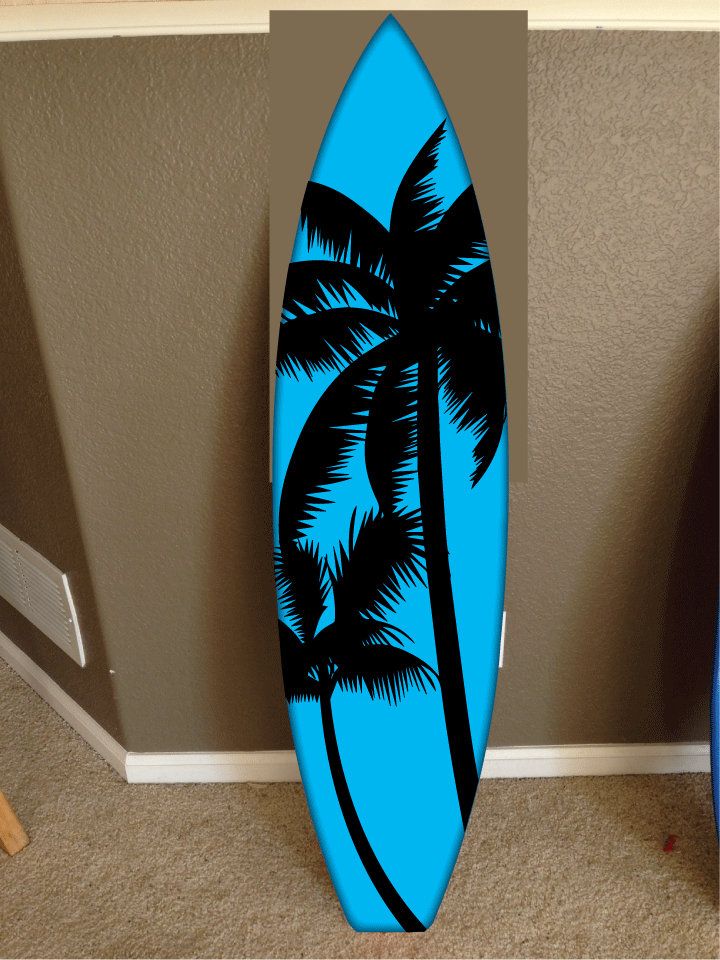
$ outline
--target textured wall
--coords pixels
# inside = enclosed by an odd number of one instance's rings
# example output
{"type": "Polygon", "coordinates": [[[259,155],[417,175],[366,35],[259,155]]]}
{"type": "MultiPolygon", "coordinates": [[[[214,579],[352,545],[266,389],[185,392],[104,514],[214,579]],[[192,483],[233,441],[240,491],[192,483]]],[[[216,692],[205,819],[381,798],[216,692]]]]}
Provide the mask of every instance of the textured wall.
{"type": "MultiPolygon", "coordinates": [[[[127,745],[135,749],[282,747],[289,738],[280,690],[270,552],[270,498],[267,480],[267,36],[205,40],[82,41],[9,46],[0,49],[0,115],[7,188],[68,464],[127,745]]],[[[47,503],[47,523],[55,522],[47,503]]]]}
{"type": "Polygon", "coordinates": [[[495,742],[520,743],[706,739],[707,697],[717,577],[717,430],[707,424],[717,407],[717,264],[718,38],[693,34],[577,33],[529,34],[529,322],[530,418],[529,483],[512,489],[509,557],[507,663],[499,690],[494,727],[495,742]]]}
{"type": "MultiPolygon", "coordinates": [[[[125,741],[132,749],[271,748],[289,744],[278,678],[271,575],[266,427],[267,37],[250,36],[5,45],[0,50],[0,146],[30,304],[23,321],[34,326],[40,341],[99,616],[97,643],[111,665],[125,741]]],[[[717,43],[712,34],[530,33],[530,481],[512,488],[507,647],[492,735],[495,744],[704,738],[716,565],[716,432],[711,421],[717,358],[717,43]]],[[[48,502],[44,522],[56,523],[48,502]]]]}
{"type": "Polygon", "coordinates": [[[64,456],[24,280],[0,177],[0,411],[0,521],[68,573],[79,611],[88,659],[86,669],[81,669],[16,610],[0,598],[0,629],[51,675],[115,737],[121,733],[105,656],[93,589],[64,456]]]}

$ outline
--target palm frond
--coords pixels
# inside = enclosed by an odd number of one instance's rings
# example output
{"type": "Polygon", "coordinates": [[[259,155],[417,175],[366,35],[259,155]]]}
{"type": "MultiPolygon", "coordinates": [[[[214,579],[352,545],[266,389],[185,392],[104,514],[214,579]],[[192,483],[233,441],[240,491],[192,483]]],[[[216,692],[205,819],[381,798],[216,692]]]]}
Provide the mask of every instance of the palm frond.
{"type": "Polygon", "coordinates": [[[501,337],[490,334],[478,325],[474,327],[464,324],[456,326],[443,326],[440,341],[440,385],[445,391],[452,422],[461,430],[470,430],[476,440],[473,452],[475,468],[471,475],[472,486],[479,482],[493,458],[501,436],[506,417],[506,399],[501,337]]]}
{"type": "Polygon", "coordinates": [[[338,261],[347,262],[370,273],[386,276],[389,234],[385,227],[362,207],[340,192],[311,180],[307,186],[301,209],[300,224],[307,232],[308,246],[319,245],[325,254],[338,261]]]}
{"type": "Polygon", "coordinates": [[[384,340],[397,331],[397,321],[390,315],[373,311],[350,308],[338,308],[319,313],[299,316],[295,319],[286,319],[281,325],[278,343],[277,368],[278,373],[289,375],[297,379],[301,373],[312,378],[314,374],[334,369],[339,370],[363,353],[378,335],[384,340]]]}
{"type": "MultiPolygon", "coordinates": [[[[387,645],[395,645],[404,646],[406,641],[412,643],[414,642],[412,637],[401,629],[387,621],[365,615],[359,615],[349,624],[352,636],[358,646],[387,645]]],[[[342,630],[346,628],[345,623],[342,630]]]]}
{"type": "Polygon", "coordinates": [[[303,645],[290,627],[281,620],[278,621],[280,643],[281,659],[285,695],[288,702],[317,701],[320,697],[320,682],[309,674],[303,645]]]}
{"type": "Polygon", "coordinates": [[[445,135],[445,120],[443,120],[420,150],[408,168],[398,188],[392,208],[390,233],[394,243],[410,235],[425,231],[434,224],[442,207],[442,198],[437,194],[432,175],[436,169],[440,145],[445,135]]]}
{"type": "Polygon", "coordinates": [[[363,440],[372,393],[385,364],[391,356],[393,339],[376,345],[342,371],[325,391],[311,412],[295,447],[284,479],[279,508],[279,537],[281,546],[303,535],[315,519],[332,501],[331,486],[349,478],[347,468],[357,445],[363,440]]]}
{"type": "Polygon", "coordinates": [[[358,692],[364,688],[372,699],[379,698],[395,706],[412,688],[424,693],[435,689],[436,673],[425,661],[405,650],[393,646],[371,645],[349,652],[335,675],[335,683],[341,690],[358,692]]]}
{"type": "Polygon", "coordinates": [[[336,620],[340,623],[357,611],[371,617],[381,614],[398,603],[406,587],[422,581],[424,567],[422,556],[423,543],[419,511],[380,513],[371,512],[362,517],[356,529],[357,514],[354,510],[351,520],[347,546],[341,543],[335,552],[334,565],[329,571],[335,604],[336,620]]]}
{"type": "Polygon", "coordinates": [[[279,601],[284,609],[286,618],[300,639],[306,642],[314,636],[319,621],[325,609],[329,589],[329,585],[326,575],[326,564],[319,552],[319,547],[309,542],[300,542],[294,540],[284,543],[275,554],[275,575],[279,601]]]}
{"type": "Polygon", "coordinates": [[[379,645],[404,647],[406,643],[414,643],[413,639],[403,630],[382,619],[366,616],[353,611],[346,615],[342,614],[303,645],[303,650],[315,670],[321,672],[330,670],[333,666],[337,667],[342,666],[349,651],[358,650],[368,646],[379,645]]]}
{"type": "Polygon", "coordinates": [[[374,645],[394,645],[405,646],[405,642],[414,643],[413,638],[403,630],[383,619],[359,613],[354,610],[347,613],[342,612],[336,622],[336,628],[338,636],[333,651],[329,654],[340,665],[343,661],[342,657],[344,650],[374,645]]]}
{"type": "Polygon", "coordinates": [[[442,216],[435,231],[435,235],[442,248],[447,251],[450,259],[468,258],[482,256],[487,248],[487,240],[475,192],[471,183],[448,208],[442,216]]]}
{"type": "Polygon", "coordinates": [[[469,329],[476,329],[497,336],[500,332],[499,316],[491,265],[489,261],[485,262],[460,275],[436,302],[432,306],[432,312],[437,319],[438,326],[442,328],[464,325],[469,329]]]}
{"type": "Polygon", "coordinates": [[[286,319],[300,316],[305,313],[315,313],[341,306],[365,309],[365,304],[371,309],[394,313],[394,300],[393,289],[383,278],[351,264],[320,260],[294,261],[288,268],[283,305],[283,314],[286,319]],[[358,295],[365,303],[358,302],[358,295]]]}
{"type": "Polygon", "coordinates": [[[381,376],[375,390],[368,420],[365,447],[365,459],[368,478],[381,511],[387,514],[398,509],[409,483],[416,473],[415,459],[417,451],[417,363],[410,357],[406,356],[390,363],[381,376]]]}
{"type": "Polygon", "coordinates": [[[429,257],[434,278],[434,297],[442,296],[458,280],[463,276],[469,263],[479,258],[488,256],[487,243],[483,224],[473,187],[469,185],[459,196],[444,214],[432,232],[433,250],[429,257]]]}
{"type": "MultiPolygon", "coordinates": [[[[450,206],[439,221],[436,231],[436,235],[446,237],[446,246],[452,242],[463,248],[482,246],[486,245],[486,236],[479,208],[473,186],[469,185],[450,206]]],[[[459,256],[467,256],[467,253],[460,252],[459,256]]]]}

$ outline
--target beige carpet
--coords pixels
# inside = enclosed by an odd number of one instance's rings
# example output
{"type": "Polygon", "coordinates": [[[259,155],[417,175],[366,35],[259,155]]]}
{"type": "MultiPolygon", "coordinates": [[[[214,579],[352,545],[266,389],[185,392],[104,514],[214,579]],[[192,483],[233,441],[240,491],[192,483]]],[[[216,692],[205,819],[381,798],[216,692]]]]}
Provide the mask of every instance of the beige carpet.
{"type": "Polygon", "coordinates": [[[291,785],[128,786],[0,660],[0,786],[12,800],[33,840],[14,860],[0,854],[0,957],[27,958],[329,957],[706,958],[717,956],[717,850],[711,816],[709,777],[702,775],[491,781],[482,783],[469,833],[439,917],[430,932],[417,935],[356,935],[346,926],[327,877],[299,787],[291,785]],[[679,836],[675,853],[662,852],[663,840],[671,833],[679,836]]]}

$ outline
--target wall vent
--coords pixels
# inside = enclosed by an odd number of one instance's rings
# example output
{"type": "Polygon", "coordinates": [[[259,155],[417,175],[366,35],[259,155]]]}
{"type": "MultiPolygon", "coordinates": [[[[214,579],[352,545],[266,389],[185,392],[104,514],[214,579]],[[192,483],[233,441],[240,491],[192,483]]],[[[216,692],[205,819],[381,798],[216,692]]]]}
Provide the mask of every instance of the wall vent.
{"type": "Polygon", "coordinates": [[[0,525],[0,595],[81,666],[85,666],[85,653],[74,604],[67,576],[36,551],[5,528],[0,525]]]}

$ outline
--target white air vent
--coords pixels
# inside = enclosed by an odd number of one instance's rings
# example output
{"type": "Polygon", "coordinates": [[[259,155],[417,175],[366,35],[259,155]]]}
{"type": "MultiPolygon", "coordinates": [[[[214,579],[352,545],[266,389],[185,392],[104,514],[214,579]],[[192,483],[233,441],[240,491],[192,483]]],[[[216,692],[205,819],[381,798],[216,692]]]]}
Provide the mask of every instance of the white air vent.
{"type": "Polygon", "coordinates": [[[40,554],[0,525],[0,595],[21,613],[75,661],[81,666],[85,666],[85,655],[77,617],[67,577],[40,554]]]}

